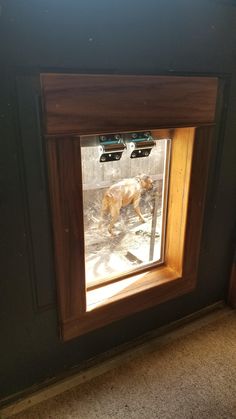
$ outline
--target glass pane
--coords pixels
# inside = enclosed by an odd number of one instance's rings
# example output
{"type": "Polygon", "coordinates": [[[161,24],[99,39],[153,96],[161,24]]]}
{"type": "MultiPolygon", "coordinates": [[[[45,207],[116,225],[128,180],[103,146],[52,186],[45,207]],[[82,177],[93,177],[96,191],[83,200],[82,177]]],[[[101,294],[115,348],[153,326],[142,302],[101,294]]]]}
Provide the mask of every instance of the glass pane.
{"type": "Polygon", "coordinates": [[[146,133],[130,133],[115,135],[81,137],[81,146],[83,193],[85,251],[86,284],[88,286],[100,282],[104,283],[127,273],[150,265],[163,262],[167,192],[170,151],[170,139],[157,139],[154,132],[146,133]]]}

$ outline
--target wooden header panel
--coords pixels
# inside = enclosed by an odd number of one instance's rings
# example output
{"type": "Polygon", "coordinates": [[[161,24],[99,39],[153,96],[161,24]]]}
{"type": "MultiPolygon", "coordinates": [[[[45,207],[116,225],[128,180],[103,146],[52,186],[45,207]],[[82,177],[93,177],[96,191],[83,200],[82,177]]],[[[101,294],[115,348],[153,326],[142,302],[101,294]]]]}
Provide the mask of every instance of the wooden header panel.
{"type": "Polygon", "coordinates": [[[76,133],[81,135],[101,133],[117,132],[167,127],[194,126],[210,124],[214,123],[218,79],[211,77],[156,76],[91,75],[67,74],[41,74],[41,84],[43,93],[44,125],[46,135],[69,134],[76,133]]]}

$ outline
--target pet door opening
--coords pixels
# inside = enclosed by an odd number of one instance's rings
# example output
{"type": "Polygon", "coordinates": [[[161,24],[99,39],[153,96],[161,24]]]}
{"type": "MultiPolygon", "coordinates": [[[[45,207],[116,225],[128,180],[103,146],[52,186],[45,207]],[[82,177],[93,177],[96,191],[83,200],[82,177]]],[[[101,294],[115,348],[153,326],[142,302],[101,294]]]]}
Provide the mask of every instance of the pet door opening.
{"type": "Polygon", "coordinates": [[[159,139],[155,131],[145,132],[121,133],[80,137],[81,143],[84,230],[86,286],[88,290],[95,286],[116,281],[150,266],[160,264],[164,262],[165,235],[169,169],[171,143],[170,139],[159,139]]]}

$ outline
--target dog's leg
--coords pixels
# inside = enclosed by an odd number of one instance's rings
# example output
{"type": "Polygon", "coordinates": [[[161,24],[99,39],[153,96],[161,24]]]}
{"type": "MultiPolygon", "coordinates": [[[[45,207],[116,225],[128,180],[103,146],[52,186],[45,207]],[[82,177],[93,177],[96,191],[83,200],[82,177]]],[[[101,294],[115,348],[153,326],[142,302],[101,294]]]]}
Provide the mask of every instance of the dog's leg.
{"type": "Polygon", "coordinates": [[[102,200],[102,203],[100,215],[100,220],[98,226],[99,229],[102,225],[104,220],[104,214],[109,211],[109,204],[108,200],[106,196],[104,196],[102,200]]]}
{"type": "Polygon", "coordinates": [[[108,230],[111,235],[115,235],[114,234],[112,230],[114,225],[118,218],[120,213],[120,209],[116,207],[112,206],[111,208],[110,206],[110,212],[112,219],[111,217],[111,221],[109,225],[108,230]]]}
{"type": "Polygon", "coordinates": [[[144,218],[141,213],[139,205],[140,199],[140,198],[137,199],[133,201],[133,206],[136,213],[139,217],[142,222],[144,223],[146,222],[144,218]]]}

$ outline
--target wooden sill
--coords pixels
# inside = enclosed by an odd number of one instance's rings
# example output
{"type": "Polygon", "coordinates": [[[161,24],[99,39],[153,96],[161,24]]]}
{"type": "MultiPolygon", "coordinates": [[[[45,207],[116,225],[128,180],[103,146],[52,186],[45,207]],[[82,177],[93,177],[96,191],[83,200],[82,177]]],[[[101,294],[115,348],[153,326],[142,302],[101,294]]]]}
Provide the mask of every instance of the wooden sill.
{"type": "Polygon", "coordinates": [[[82,335],[91,331],[98,327],[102,327],[119,320],[127,316],[157,305],[174,298],[194,290],[196,283],[196,277],[180,277],[173,271],[167,269],[170,276],[169,279],[162,277],[158,283],[155,277],[155,283],[150,284],[142,289],[130,291],[130,293],[122,296],[121,295],[112,301],[104,303],[81,316],[80,319],[74,319],[63,324],[61,330],[63,340],[66,341],[71,339],[76,336],[82,335]]]}
{"type": "Polygon", "coordinates": [[[162,262],[158,261],[151,262],[150,264],[144,264],[142,267],[132,268],[127,272],[125,272],[119,276],[115,275],[110,275],[109,278],[100,279],[89,282],[86,288],[87,293],[91,291],[95,290],[99,288],[103,288],[109,285],[119,282],[124,282],[122,281],[131,277],[135,278],[142,277],[139,275],[143,275],[146,274],[152,270],[160,267],[163,266],[163,262],[162,262]]]}
{"type": "Polygon", "coordinates": [[[106,304],[111,304],[119,300],[144,291],[145,290],[158,286],[167,282],[179,279],[181,276],[174,270],[167,266],[164,266],[151,270],[147,272],[135,275],[129,277],[111,284],[98,288],[92,290],[87,292],[87,312],[91,311],[106,304]]]}

